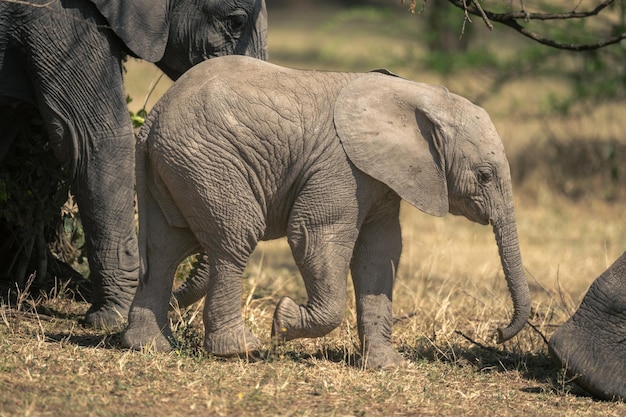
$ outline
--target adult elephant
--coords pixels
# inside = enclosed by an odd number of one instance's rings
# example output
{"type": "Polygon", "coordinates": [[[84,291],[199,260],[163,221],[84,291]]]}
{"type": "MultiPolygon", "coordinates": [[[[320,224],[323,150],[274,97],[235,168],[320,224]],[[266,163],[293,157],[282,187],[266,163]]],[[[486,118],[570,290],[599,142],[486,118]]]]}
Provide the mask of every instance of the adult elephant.
{"type": "Polygon", "coordinates": [[[603,273],[594,281],[574,315],[552,335],[549,344],[550,350],[557,361],[579,385],[597,397],[604,399],[626,399],[626,251],[603,273]]]}
{"type": "Polygon", "coordinates": [[[85,317],[86,323],[99,326],[114,326],[126,317],[137,284],[138,260],[133,204],[135,140],[126,105],[121,63],[127,54],[153,62],[171,78],[176,79],[192,66],[209,58],[231,54],[242,54],[265,58],[267,20],[264,0],[92,0],[31,0],[26,2],[0,1],[0,164],[20,129],[18,121],[27,107],[36,108],[44,121],[51,145],[70,176],[72,188],[78,203],[85,233],[93,292],[92,304],[85,317]]]}

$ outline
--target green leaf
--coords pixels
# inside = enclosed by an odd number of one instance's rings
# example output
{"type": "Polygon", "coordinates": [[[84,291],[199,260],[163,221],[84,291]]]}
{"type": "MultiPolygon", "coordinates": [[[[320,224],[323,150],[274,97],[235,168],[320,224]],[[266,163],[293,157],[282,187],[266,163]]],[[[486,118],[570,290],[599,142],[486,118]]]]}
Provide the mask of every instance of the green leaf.
{"type": "Polygon", "coordinates": [[[136,114],[135,114],[131,112],[130,117],[134,127],[137,128],[141,127],[144,123],[145,122],[145,118],[139,115],[141,113],[139,112],[136,114]]]}

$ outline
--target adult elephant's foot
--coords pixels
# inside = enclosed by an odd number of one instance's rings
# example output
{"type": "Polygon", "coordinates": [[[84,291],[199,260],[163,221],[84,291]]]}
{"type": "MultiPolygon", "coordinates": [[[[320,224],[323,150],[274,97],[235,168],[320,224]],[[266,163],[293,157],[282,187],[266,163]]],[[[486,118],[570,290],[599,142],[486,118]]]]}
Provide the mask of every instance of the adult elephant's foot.
{"type": "Polygon", "coordinates": [[[408,363],[390,344],[384,343],[379,344],[372,344],[368,346],[364,354],[357,362],[357,367],[365,369],[386,369],[407,367],[408,363]]]}
{"type": "Polygon", "coordinates": [[[130,306],[130,300],[127,304],[123,305],[115,303],[106,304],[102,305],[98,304],[93,304],[86,313],[82,321],[86,325],[93,327],[97,329],[114,330],[122,328],[125,324],[127,319],[130,306]]]}
{"type": "Polygon", "coordinates": [[[124,326],[127,320],[130,308],[137,286],[137,270],[133,270],[129,272],[123,272],[91,274],[90,279],[92,286],[91,306],[87,311],[83,320],[84,324],[100,329],[118,329],[124,326]]]}
{"type": "Polygon", "coordinates": [[[272,337],[279,342],[288,341],[297,338],[306,338],[320,337],[326,335],[338,326],[341,322],[343,318],[343,308],[331,308],[325,309],[316,313],[310,310],[308,306],[300,305],[288,297],[283,297],[278,303],[274,313],[272,329],[272,337]]]}
{"type": "Polygon", "coordinates": [[[248,329],[242,324],[234,329],[222,329],[205,333],[204,346],[205,350],[218,356],[227,357],[250,354],[261,349],[262,345],[258,338],[248,329]]]}
{"type": "Polygon", "coordinates": [[[596,397],[603,399],[626,399],[626,253],[593,283],[575,314],[553,334],[549,343],[550,352],[556,361],[577,384],[596,397]]]}

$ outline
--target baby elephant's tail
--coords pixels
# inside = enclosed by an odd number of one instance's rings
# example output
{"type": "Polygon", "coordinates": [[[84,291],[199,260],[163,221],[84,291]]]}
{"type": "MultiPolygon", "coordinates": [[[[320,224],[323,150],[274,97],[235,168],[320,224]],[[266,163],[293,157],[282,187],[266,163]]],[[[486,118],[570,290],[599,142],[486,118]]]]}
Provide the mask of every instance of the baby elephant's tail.
{"type": "Polygon", "coordinates": [[[139,132],[136,145],[135,160],[136,188],[137,197],[139,232],[138,240],[140,268],[140,279],[144,278],[147,271],[147,218],[146,203],[148,190],[147,185],[148,154],[147,137],[150,130],[150,124],[148,118],[139,132]]]}

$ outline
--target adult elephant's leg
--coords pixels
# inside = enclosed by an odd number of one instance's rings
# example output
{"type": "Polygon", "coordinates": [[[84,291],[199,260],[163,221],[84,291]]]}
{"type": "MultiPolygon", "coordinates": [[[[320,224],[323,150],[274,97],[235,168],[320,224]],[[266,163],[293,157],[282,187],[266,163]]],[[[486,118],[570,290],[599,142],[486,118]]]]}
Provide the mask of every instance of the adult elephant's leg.
{"type": "MultiPolygon", "coordinates": [[[[71,188],[76,198],[84,231],[92,289],[91,306],[87,312],[84,321],[97,327],[114,327],[125,321],[137,284],[139,267],[134,209],[134,135],[128,122],[126,110],[123,106],[118,112],[123,113],[118,118],[95,114],[88,116],[102,120],[80,121],[88,126],[74,126],[75,121],[51,111],[46,112],[51,123],[51,132],[62,132],[54,149],[61,155],[69,171],[73,173],[71,188]],[[108,124],[121,123],[121,128],[109,131],[97,130],[104,120],[108,124]],[[75,156],[67,159],[67,154],[75,156]]],[[[97,108],[94,104],[86,108],[97,108]]]]}
{"type": "Polygon", "coordinates": [[[626,399],[626,252],[599,277],[594,281],[574,315],[554,333],[549,342],[550,350],[554,358],[579,385],[597,397],[604,399],[626,399]]]}
{"type": "MultiPolygon", "coordinates": [[[[114,326],[126,319],[138,279],[138,260],[134,216],[134,136],[126,105],[121,63],[125,48],[111,30],[101,29],[106,23],[93,4],[86,3],[60,10],[42,12],[29,33],[30,45],[28,61],[33,65],[28,69],[36,95],[37,104],[47,125],[52,146],[72,177],[71,188],[76,197],[84,230],[93,292],[92,305],[85,317],[86,323],[101,326],[114,326]]],[[[61,3],[54,3],[50,7],[63,7],[61,3]]]]}
{"type": "Polygon", "coordinates": [[[392,312],[392,294],[394,281],[401,251],[401,234],[398,216],[399,206],[398,199],[389,214],[382,216],[373,216],[374,220],[370,222],[366,221],[362,227],[355,248],[351,265],[351,269],[354,286],[357,311],[358,328],[362,349],[362,366],[369,368],[381,368],[402,365],[405,361],[392,345],[391,338],[393,317],[392,312]]]}
{"type": "Polygon", "coordinates": [[[134,216],[134,137],[131,131],[112,138],[97,137],[88,157],[83,161],[84,167],[78,172],[72,187],[76,196],[85,235],[85,242],[90,269],[90,278],[93,288],[93,303],[85,317],[86,322],[97,327],[112,327],[126,320],[131,302],[137,285],[138,273],[138,255],[134,216]]]}
{"type": "Polygon", "coordinates": [[[85,323],[100,327],[114,327],[126,320],[128,312],[137,284],[139,266],[134,211],[134,154],[135,140],[123,102],[113,101],[112,107],[122,106],[115,115],[104,113],[93,112],[78,121],[65,114],[77,106],[76,101],[89,103],[84,107],[95,109],[103,105],[80,97],[72,102],[48,107],[42,106],[44,119],[48,121],[51,140],[57,154],[71,174],[71,189],[76,198],[84,231],[87,254],[90,270],[90,281],[92,288],[91,306],[85,315],[85,323]],[[111,130],[101,130],[104,123],[111,130]]]}

